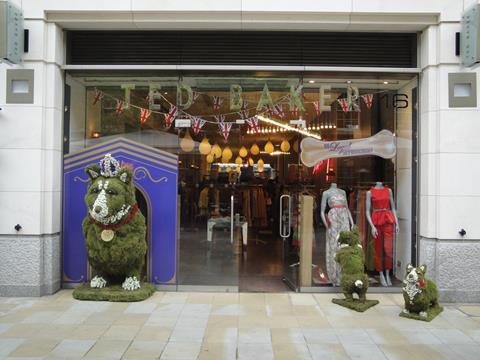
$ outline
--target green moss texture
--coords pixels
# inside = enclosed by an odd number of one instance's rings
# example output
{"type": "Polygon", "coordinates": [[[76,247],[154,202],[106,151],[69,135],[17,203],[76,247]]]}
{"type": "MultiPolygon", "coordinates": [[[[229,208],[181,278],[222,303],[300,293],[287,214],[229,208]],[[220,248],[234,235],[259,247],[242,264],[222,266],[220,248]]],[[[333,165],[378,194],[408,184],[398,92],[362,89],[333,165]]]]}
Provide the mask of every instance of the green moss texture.
{"type": "MultiPolygon", "coordinates": [[[[99,221],[93,221],[91,215],[87,215],[83,222],[83,231],[88,254],[88,260],[94,271],[94,275],[103,277],[107,281],[107,285],[121,283],[125,278],[134,276],[140,279],[145,257],[147,250],[145,218],[138,210],[135,215],[124,224],[114,229],[114,236],[112,241],[102,241],[101,234],[104,229],[99,225],[99,221]]],[[[136,203],[135,190],[132,180],[132,170],[123,166],[115,176],[105,177],[100,175],[100,169],[98,165],[91,165],[86,168],[86,173],[90,176],[92,181],[85,197],[86,206],[91,212],[98,208],[98,199],[100,195],[104,196],[105,212],[101,215],[106,219],[120,213],[129,206],[133,208],[136,203]]],[[[126,212],[115,224],[124,222],[128,215],[126,212]]]]}
{"type": "Polygon", "coordinates": [[[365,264],[365,256],[359,241],[358,231],[355,227],[352,231],[345,231],[341,232],[338,240],[340,247],[337,252],[335,259],[340,265],[341,273],[341,279],[340,283],[346,299],[353,301],[353,294],[355,293],[359,296],[359,300],[362,302],[366,301],[366,293],[368,289],[368,275],[364,272],[365,264]]]}
{"type": "Polygon", "coordinates": [[[433,307],[432,307],[427,310],[427,316],[425,317],[418,315],[420,314],[414,313],[405,313],[402,311],[399,315],[399,316],[415,320],[418,320],[428,322],[432,321],[433,319],[443,311],[443,307],[442,307],[438,305],[433,307]]]}
{"type": "Polygon", "coordinates": [[[363,312],[374,306],[378,304],[380,302],[377,300],[369,300],[361,301],[357,299],[337,299],[333,298],[332,302],[339,305],[350,309],[359,312],[363,312]]]}
{"type": "Polygon", "coordinates": [[[127,291],[122,288],[121,285],[113,285],[100,289],[90,287],[89,283],[86,283],[74,289],[73,293],[73,297],[78,300],[100,301],[123,302],[135,302],[144,300],[150,297],[156,290],[154,285],[150,283],[142,283],[139,289],[131,291],[127,291]]]}

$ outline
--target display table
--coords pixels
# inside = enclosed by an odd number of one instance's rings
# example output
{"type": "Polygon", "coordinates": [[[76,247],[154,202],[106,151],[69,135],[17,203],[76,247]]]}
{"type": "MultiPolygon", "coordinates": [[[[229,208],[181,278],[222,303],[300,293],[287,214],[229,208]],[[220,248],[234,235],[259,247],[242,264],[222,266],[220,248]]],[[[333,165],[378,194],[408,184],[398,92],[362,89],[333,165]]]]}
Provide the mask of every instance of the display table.
{"type": "MultiPolygon", "coordinates": [[[[211,242],[213,238],[213,226],[219,226],[230,227],[230,217],[217,217],[208,219],[207,224],[207,238],[208,242],[211,242]]],[[[242,221],[233,225],[236,227],[242,227],[242,241],[244,246],[247,246],[248,240],[248,222],[242,221]]]]}

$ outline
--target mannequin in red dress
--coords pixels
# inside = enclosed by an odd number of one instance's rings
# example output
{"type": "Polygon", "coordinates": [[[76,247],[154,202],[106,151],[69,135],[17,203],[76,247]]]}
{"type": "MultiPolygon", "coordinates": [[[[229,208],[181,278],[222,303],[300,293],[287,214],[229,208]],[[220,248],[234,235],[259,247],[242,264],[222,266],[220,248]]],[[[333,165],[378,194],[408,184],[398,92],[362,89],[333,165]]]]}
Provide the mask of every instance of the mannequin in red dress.
{"type": "Polygon", "coordinates": [[[380,282],[382,286],[391,286],[390,271],[393,267],[393,246],[394,232],[399,233],[398,221],[391,189],[385,186],[381,182],[377,182],[376,185],[369,190],[366,195],[366,216],[371,228],[371,233],[374,239],[375,249],[375,269],[379,272],[380,282]]]}

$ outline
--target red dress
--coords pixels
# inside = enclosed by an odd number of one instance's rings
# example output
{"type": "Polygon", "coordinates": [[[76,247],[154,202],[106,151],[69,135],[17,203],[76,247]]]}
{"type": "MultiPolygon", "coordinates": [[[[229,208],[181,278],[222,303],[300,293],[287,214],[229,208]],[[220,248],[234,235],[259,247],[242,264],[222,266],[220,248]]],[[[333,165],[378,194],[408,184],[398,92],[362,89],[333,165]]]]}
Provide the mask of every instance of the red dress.
{"type": "Polygon", "coordinates": [[[387,186],[380,188],[372,187],[370,191],[371,193],[371,203],[373,208],[371,216],[372,222],[375,226],[377,230],[377,235],[374,240],[375,244],[375,255],[374,259],[375,263],[375,267],[378,272],[392,269],[393,245],[393,230],[395,222],[395,218],[391,210],[390,203],[390,192],[387,186]]]}

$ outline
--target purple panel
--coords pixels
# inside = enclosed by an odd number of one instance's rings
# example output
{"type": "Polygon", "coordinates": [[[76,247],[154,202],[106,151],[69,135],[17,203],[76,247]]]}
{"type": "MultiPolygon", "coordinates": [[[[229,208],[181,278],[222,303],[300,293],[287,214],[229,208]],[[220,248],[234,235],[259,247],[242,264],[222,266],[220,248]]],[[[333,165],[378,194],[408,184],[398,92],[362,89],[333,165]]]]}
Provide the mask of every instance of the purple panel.
{"type": "Polygon", "coordinates": [[[81,224],[87,213],[84,198],[88,184],[88,178],[83,169],[89,164],[98,163],[105,153],[110,153],[121,162],[131,164],[134,170],[134,183],[145,195],[149,208],[149,230],[150,281],[156,284],[176,283],[177,231],[177,188],[178,162],[176,156],[123,139],[113,141],[87,149],[84,152],[65,156],[64,185],[63,257],[64,283],[79,283],[88,279],[88,265],[81,224]]]}

